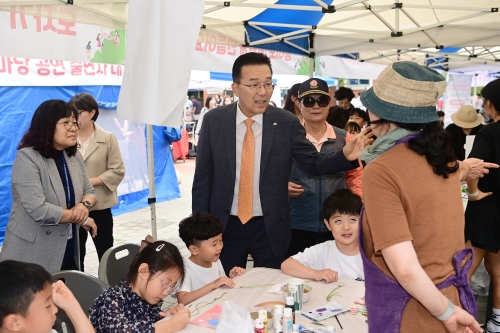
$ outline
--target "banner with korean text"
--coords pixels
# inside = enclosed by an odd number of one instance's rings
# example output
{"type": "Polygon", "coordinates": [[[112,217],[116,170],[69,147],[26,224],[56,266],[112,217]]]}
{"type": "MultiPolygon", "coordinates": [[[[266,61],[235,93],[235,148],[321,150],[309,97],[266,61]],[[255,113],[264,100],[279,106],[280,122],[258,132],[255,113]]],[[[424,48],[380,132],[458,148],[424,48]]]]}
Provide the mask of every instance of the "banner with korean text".
{"type": "Polygon", "coordinates": [[[25,58],[5,57],[0,57],[0,86],[91,86],[95,85],[104,86],[121,86],[123,75],[123,65],[82,62],[77,62],[57,60],[45,60],[25,58]]]}

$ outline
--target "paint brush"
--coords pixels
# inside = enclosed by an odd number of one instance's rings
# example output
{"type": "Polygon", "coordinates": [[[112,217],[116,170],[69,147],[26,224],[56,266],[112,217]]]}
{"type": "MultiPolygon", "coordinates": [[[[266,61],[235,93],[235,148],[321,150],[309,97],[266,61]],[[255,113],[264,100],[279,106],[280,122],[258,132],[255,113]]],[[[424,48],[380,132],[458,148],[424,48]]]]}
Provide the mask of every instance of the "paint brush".
{"type": "Polygon", "coordinates": [[[337,316],[335,316],[335,318],[337,321],[341,329],[343,330],[343,328],[337,316]]]}

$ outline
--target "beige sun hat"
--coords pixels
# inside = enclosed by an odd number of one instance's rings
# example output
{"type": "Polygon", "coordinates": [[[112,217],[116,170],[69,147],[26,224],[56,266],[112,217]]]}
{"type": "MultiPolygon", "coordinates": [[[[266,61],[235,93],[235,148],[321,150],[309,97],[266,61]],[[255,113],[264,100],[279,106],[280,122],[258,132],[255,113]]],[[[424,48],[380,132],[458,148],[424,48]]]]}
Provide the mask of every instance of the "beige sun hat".
{"type": "Polygon", "coordinates": [[[483,119],[481,115],[477,113],[473,106],[469,105],[465,105],[460,107],[458,111],[451,116],[453,123],[462,128],[472,128],[476,127],[481,124],[483,119]]]}

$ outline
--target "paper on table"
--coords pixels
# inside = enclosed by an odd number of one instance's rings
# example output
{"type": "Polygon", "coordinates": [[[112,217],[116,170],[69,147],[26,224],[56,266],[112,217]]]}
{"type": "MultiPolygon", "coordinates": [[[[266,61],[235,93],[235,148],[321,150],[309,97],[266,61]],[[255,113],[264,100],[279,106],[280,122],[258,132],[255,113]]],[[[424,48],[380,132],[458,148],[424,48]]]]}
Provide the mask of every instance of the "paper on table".
{"type": "Polygon", "coordinates": [[[210,328],[215,329],[217,326],[221,317],[222,311],[222,306],[218,304],[217,304],[201,315],[196,317],[196,318],[191,320],[190,323],[198,326],[210,328]]]}
{"type": "Polygon", "coordinates": [[[348,308],[334,301],[322,306],[307,312],[301,312],[302,315],[314,321],[321,321],[332,317],[350,310],[348,308]]]}

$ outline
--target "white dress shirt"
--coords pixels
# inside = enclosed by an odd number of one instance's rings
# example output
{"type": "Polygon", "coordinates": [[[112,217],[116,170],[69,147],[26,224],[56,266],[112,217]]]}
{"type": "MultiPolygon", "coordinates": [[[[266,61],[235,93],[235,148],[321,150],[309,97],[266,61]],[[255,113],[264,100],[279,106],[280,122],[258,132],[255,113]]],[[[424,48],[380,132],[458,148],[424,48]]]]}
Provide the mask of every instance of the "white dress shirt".
{"type": "MultiPolygon", "coordinates": [[[[253,180],[253,216],[263,216],[259,190],[261,154],[262,144],[263,114],[258,114],[251,118],[255,121],[252,125],[252,129],[254,136],[254,157],[253,180]]],[[[238,215],[238,202],[239,188],[241,164],[242,148],[245,134],[247,130],[247,125],[243,122],[248,118],[242,112],[238,104],[237,104],[236,127],[236,168],[234,194],[230,214],[236,216],[238,215]]]]}

